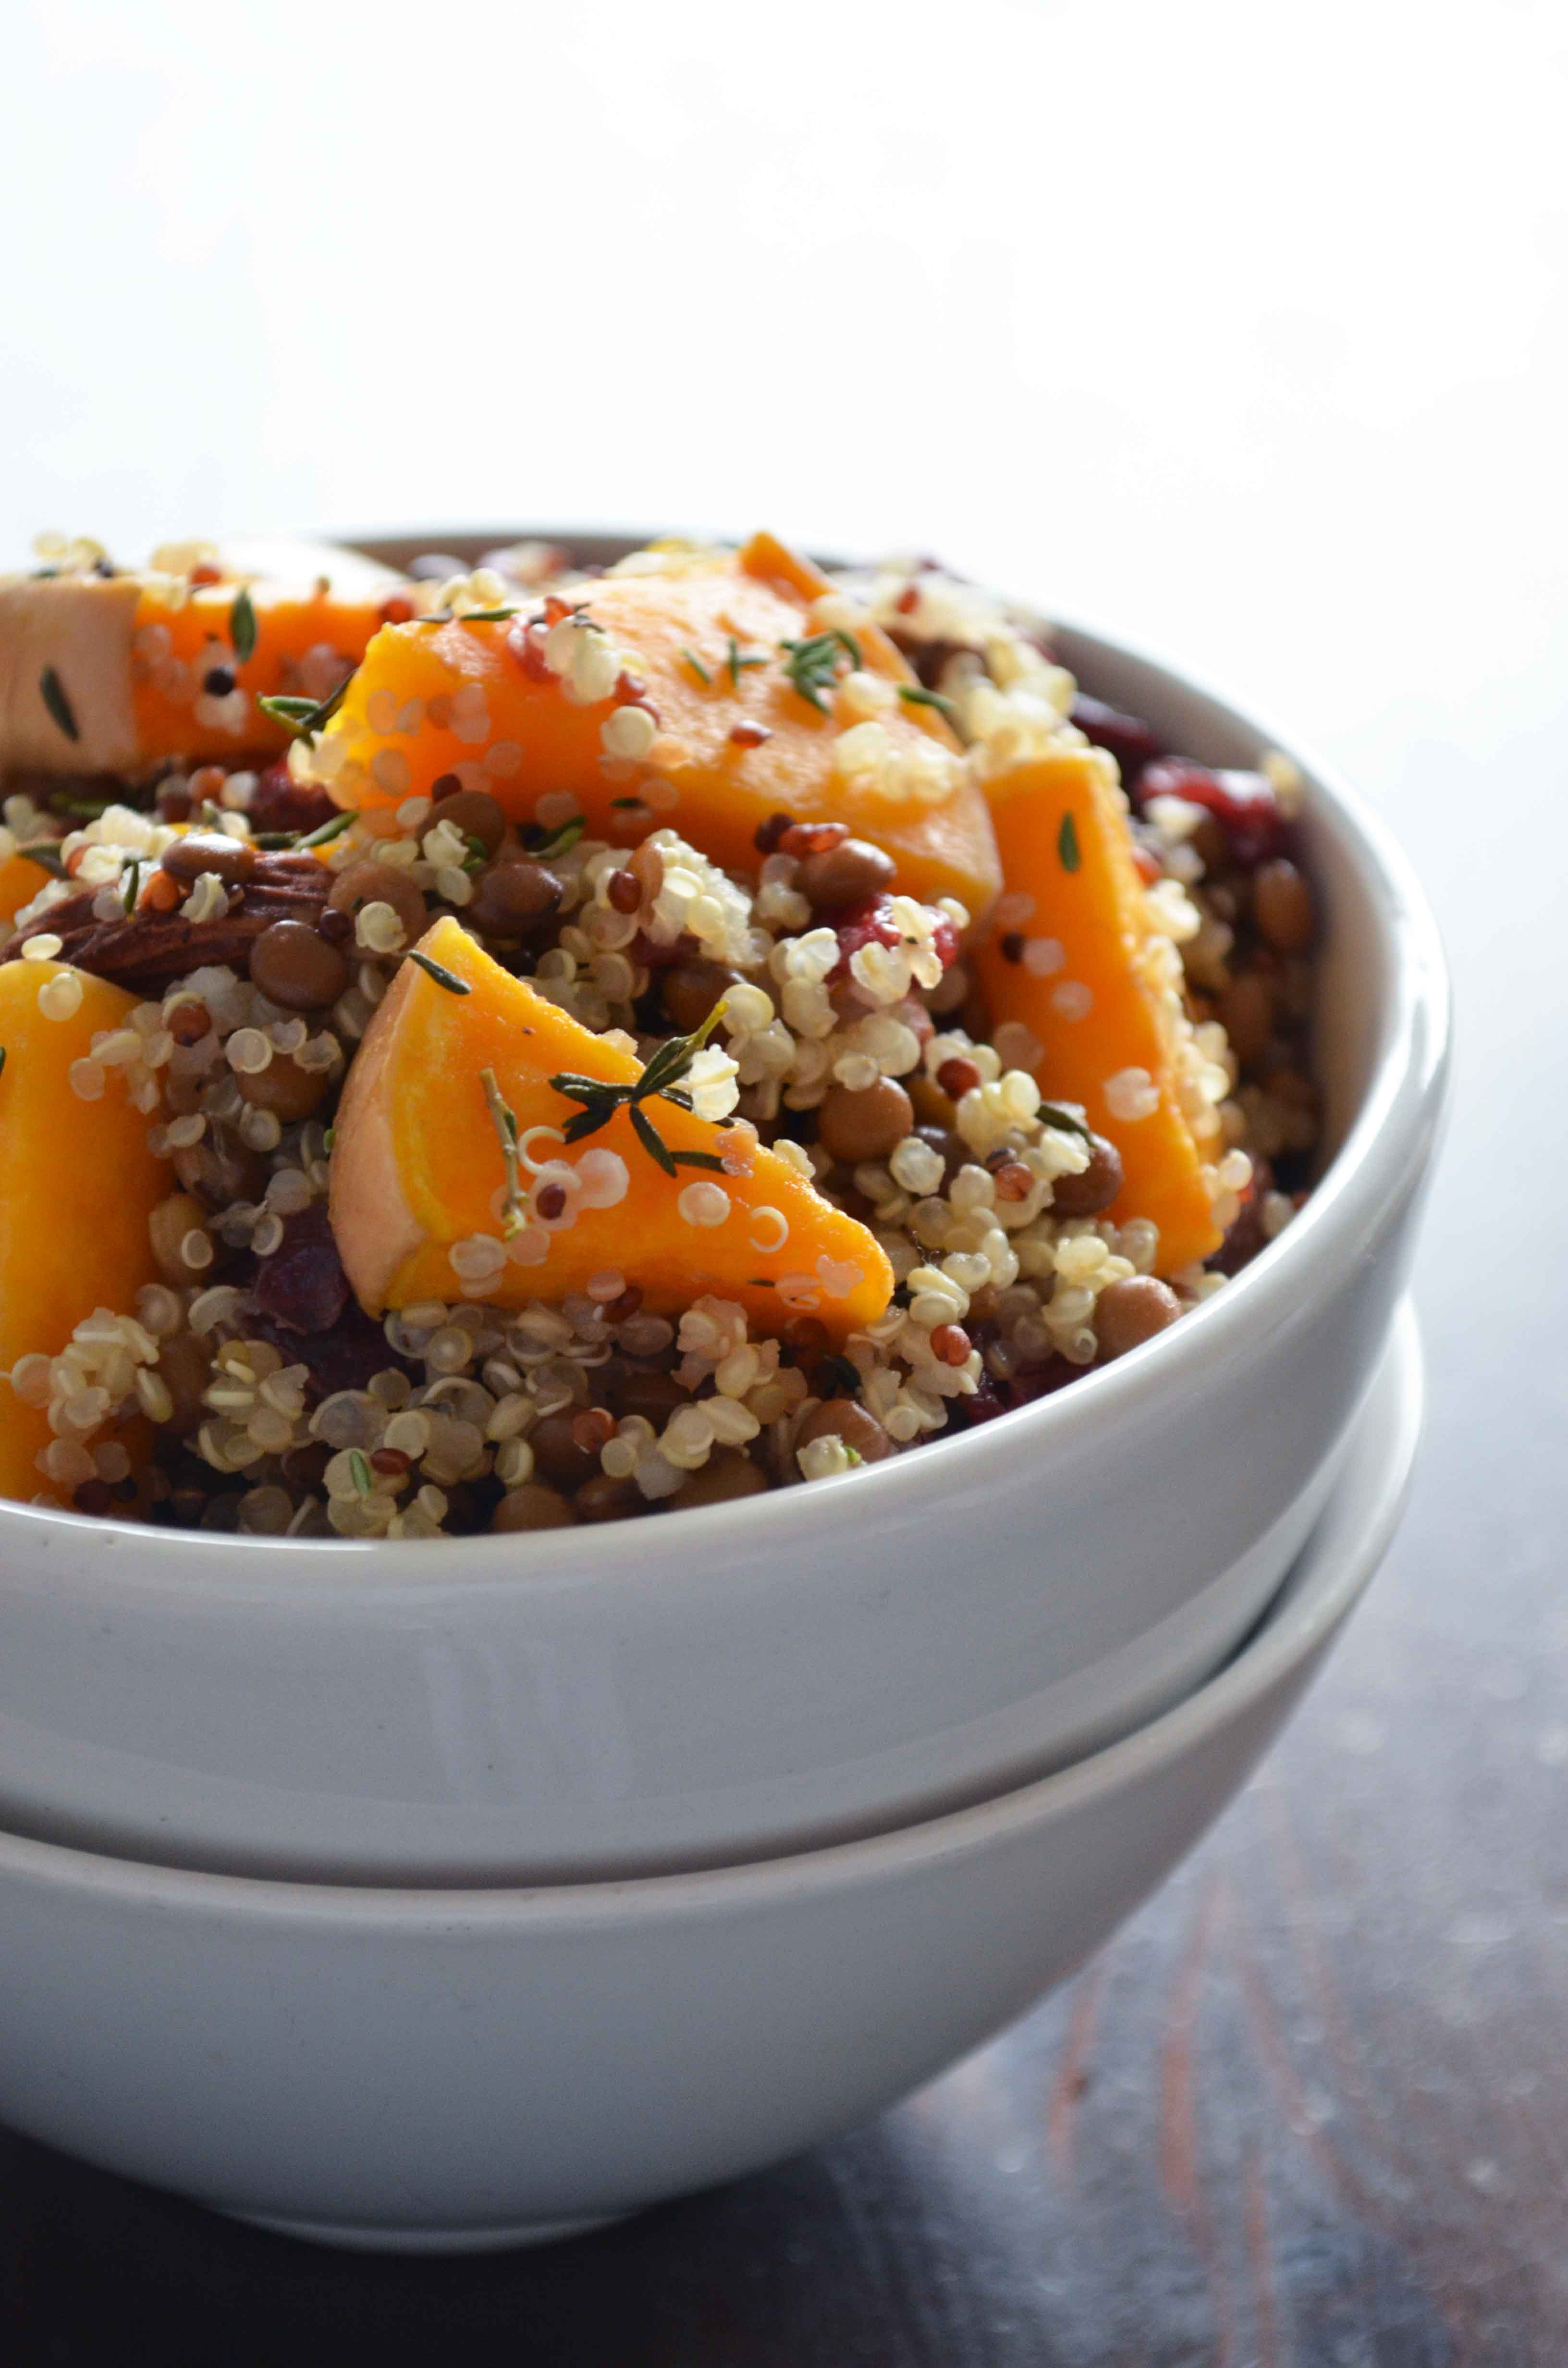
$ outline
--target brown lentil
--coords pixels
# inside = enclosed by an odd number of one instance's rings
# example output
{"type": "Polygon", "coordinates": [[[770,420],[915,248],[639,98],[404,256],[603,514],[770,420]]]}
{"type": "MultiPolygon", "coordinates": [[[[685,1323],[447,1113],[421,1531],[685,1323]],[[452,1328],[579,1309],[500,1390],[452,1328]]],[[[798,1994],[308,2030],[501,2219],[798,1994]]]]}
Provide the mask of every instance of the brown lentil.
{"type": "Polygon", "coordinates": [[[883,850],[868,841],[847,837],[834,847],[810,855],[802,861],[796,884],[816,912],[841,912],[867,903],[888,889],[896,874],[894,862],[883,850]]]}
{"type": "Polygon", "coordinates": [[[1060,1176],[1052,1179],[1051,1208],[1054,1215],[1075,1218],[1097,1214],[1111,1205],[1123,1187],[1123,1165],[1117,1145],[1096,1133],[1091,1137],[1089,1166],[1078,1174],[1060,1176]]]}
{"type": "Polygon", "coordinates": [[[165,1281],[176,1284],[189,1284],[208,1268],[188,1262],[184,1254],[184,1243],[194,1232],[208,1240],[208,1212],[202,1203],[187,1191],[169,1195],[154,1206],[149,1216],[149,1237],[153,1260],[165,1281]]]}
{"type": "Polygon", "coordinates": [[[292,1057],[275,1052],[267,1067],[258,1073],[236,1073],[235,1082],[242,1097],[251,1107],[273,1112],[285,1125],[307,1119],[320,1107],[328,1091],[331,1081],[330,1072],[303,1069],[292,1057]]]}
{"type": "Polygon", "coordinates": [[[827,821],[790,823],[782,834],[779,842],[779,851],[803,860],[838,847],[847,840],[850,835],[847,825],[827,821]]]}
{"type": "Polygon", "coordinates": [[[664,1501],[667,1510],[680,1510],[745,1498],[767,1491],[767,1480],[763,1470],[740,1450],[732,1449],[716,1451],[699,1470],[690,1475],[674,1495],[664,1501]]]}
{"type": "Polygon", "coordinates": [[[665,973],[662,985],[664,1009],[673,1027],[681,1033],[690,1034],[702,1025],[725,992],[741,982],[739,972],[718,963],[703,960],[675,965],[665,973]]]}
{"type": "Polygon", "coordinates": [[[443,801],[439,820],[456,827],[462,836],[481,841],[487,859],[494,856],[506,835],[508,819],[497,801],[484,791],[459,790],[443,801]]]}
{"type": "Polygon", "coordinates": [[[211,1025],[210,1017],[204,1003],[198,1001],[187,1001],[176,1005],[167,1016],[166,1025],[176,1043],[187,1048],[202,1040],[210,1031],[211,1025]]]}
{"type": "Polygon", "coordinates": [[[1273,1036],[1275,1021],[1275,992],[1269,980],[1258,971],[1242,973],[1232,978],[1217,999],[1216,1015],[1224,1028],[1234,1057],[1244,1067],[1260,1063],[1273,1036]]]}
{"type": "Polygon", "coordinates": [[[478,928],[503,938],[517,937],[535,927],[557,908],[563,890],[560,877],[544,866],[523,859],[494,863],[480,875],[465,915],[478,928]]]}
{"type": "Polygon", "coordinates": [[[1177,1319],[1181,1312],[1180,1304],[1169,1286],[1152,1276],[1137,1275],[1112,1282],[1099,1294],[1095,1306],[1093,1323],[1102,1361],[1110,1361],[1143,1344],[1177,1319]]]}
{"type": "Polygon", "coordinates": [[[250,973],[253,983],[274,1003],[285,1009],[299,1011],[320,1009],[335,1002],[347,986],[351,975],[349,963],[342,953],[311,928],[297,919],[284,918],[271,925],[256,939],[250,952],[250,973]]]}
{"type": "Polygon", "coordinates": [[[915,1119],[909,1094],[892,1078],[882,1077],[868,1087],[853,1088],[835,1084],[824,1098],[818,1114],[818,1137],[835,1159],[851,1166],[886,1157],[910,1132],[915,1119]]]}
{"type": "Polygon", "coordinates": [[[579,1489],[574,1505],[579,1520],[594,1523],[625,1519],[642,1513],[645,1508],[645,1502],[636,1484],[629,1479],[618,1479],[599,1471],[579,1489]]]}
{"type": "Polygon", "coordinates": [[[891,1451],[891,1440],[880,1422],[854,1399],[837,1398],[820,1405],[803,1422],[796,1436],[796,1451],[812,1440],[835,1434],[866,1463],[881,1462],[891,1451]]]}
{"type": "Polygon", "coordinates": [[[574,1432],[574,1417],[565,1411],[546,1416],[535,1425],[529,1436],[534,1454],[536,1470],[546,1482],[569,1493],[575,1491],[598,1470],[597,1454],[579,1444],[574,1432]]]}
{"type": "Polygon", "coordinates": [[[575,1525],[577,1517],[567,1499],[551,1487],[529,1482],[511,1491],[502,1498],[492,1515],[490,1528],[496,1532],[537,1531],[575,1525]]]}
{"type": "MultiPolygon", "coordinates": [[[[174,1435],[186,1436],[195,1429],[204,1416],[203,1394],[210,1378],[210,1353],[208,1345],[189,1331],[181,1331],[162,1341],[156,1371],[169,1393],[173,1406],[165,1429],[174,1435]]],[[[188,1270],[179,1279],[189,1281],[188,1270]]]]}
{"type": "Polygon", "coordinates": [[[422,893],[405,871],[373,860],[353,862],[336,879],[327,899],[331,908],[353,916],[371,903],[384,903],[392,908],[403,928],[405,946],[413,946],[424,933],[428,916],[422,893]]]}
{"type": "Polygon", "coordinates": [[[384,1447],[372,1451],[368,1459],[371,1470],[387,1476],[403,1476],[412,1468],[412,1459],[404,1451],[384,1447]]]}
{"type": "Polygon", "coordinates": [[[972,1343],[969,1335],[960,1325],[945,1324],[934,1328],[930,1336],[930,1347],[940,1361],[954,1367],[963,1364],[971,1351],[972,1343]]]}
{"type": "Polygon", "coordinates": [[[616,1414],[621,1417],[641,1417],[661,1430],[674,1411],[689,1401],[690,1393],[674,1373],[656,1368],[631,1366],[609,1375],[607,1388],[616,1414]]]}
{"type": "Polygon", "coordinates": [[[607,900],[613,910],[624,916],[637,912],[642,900],[642,887],[635,874],[631,870],[621,869],[612,872],[606,885],[607,900]]]}
{"type": "Polygon", "coordinates": [[[1278,859],[1260,866],[1253,881],[1253,916],[1259,933],[1269,945],[1283,953],[1301,953],[1311,944],[1315,929],[1315,908],[1312,890],[1297,866],[1286,859],[1278,859]]]}
{"type": "Polygon", "coordinates": [[[1009,1203],[1018,1203],[1028,1199],[1036,1180],[1033,1172],[1024,1162],[1007,1159],[994,1172],[994,1188],[997,1198],[1009,1203]]]}
{"type": "Polygon", "coordinates": [[[220,834],[192,832],[172,842],[160,856],[161,869],[177,881],[191,884],[205,873],[214,873],[228,886],[243,883],[256,869],[256,850],[249,843],[220,834]]]}

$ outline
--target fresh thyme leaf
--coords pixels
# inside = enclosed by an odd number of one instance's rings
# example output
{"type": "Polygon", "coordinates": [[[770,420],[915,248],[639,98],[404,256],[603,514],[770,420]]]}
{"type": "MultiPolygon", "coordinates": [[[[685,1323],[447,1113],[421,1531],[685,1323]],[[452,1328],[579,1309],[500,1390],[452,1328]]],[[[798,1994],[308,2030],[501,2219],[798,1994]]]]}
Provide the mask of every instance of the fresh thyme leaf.
{"type": "Polygon", "coordinates": [[[254,655],[257,636],[257,619],[248,586],[242,586],[232,603],[229,619],[230,638],[238,662],[243,665],[254,655]]]}
{"type": "Polygon", "coordinates": [[[407,958],[418,966],[438,985],[447,991],[455,995],[465,996],[471,993],[471,986],[445,966],[415,949],[409,951],[407,958]]]}
{"type": "Polygon", "coordinates": [[[536,860],[546,860],[566,854],[576,845],[583,836],[586,827],[586,818],[578,814],[566,822],[555,835],[531,852],[536,860]]]}
{"type": "Polygon", "coordinates": [[[75,799],[54,797],[50,800],[49,812],[59,816],[87,820],[100,819],[113,800],[75,799]]]}
{"type": "Polygon", "coordinates": [[[956,702],[949,697],[918,686],[899,685],[898,697],[908,705],[928,707],[941,713],[948,722],[954,723],[958,712],[956,702]]]}
{"type": "Polygon", "coordinates": [[[763,666],[767,662],[763,655],[742,654],[736,636],[732,633],[728,637],[728,655],[726,664],[733,688],[739,689],[741,673],[746,669],[763,666]]]}
{"type": "Polygon", "coordinates": [[[1074,873],[1080,869],[1082,859],[1074,814],[1070,808],[1062,816],[1057,837],[1057,852],[1062,868],[1070,873],[1074,873]]]}
{"type": "Polygon", "coordinates": [[[290,830],[254,834],[251,843],[259,850],[272,851],[295,848],[300,835],[290,830]]]}
{"type": "Polygon", "coordinates": [[[564,1143],[571,1144],[583,1140],[607,1124],[618,1105],[596,1103],[587,1106],[570,1119],[562,1131],[564,1143]]]}
{"type": "Polygon", "coordinates": [[[634,1101],[629,1107],[631,1124],[643,1146],[660,1167],[672,1177],[677,1172],[673,1156],[642,1110],[634,1101]]]}
{"type": "Polygon", "coordinates": [[[142,867],[140,858],[133,858],[131,862],[129,885],[124,892],[122,899],[122,909],[128,919],[134,914],[139,895],[142,867]]]}
{"type": "Polygon", "coordinates": [[[689,649],[683,647],[681,655],[684,659],[705,686],[711,687],[712,677],[709,670],[689,649]]]}
{"type": "Polygon", "coordinates": [[[676,1151],[670,1155],[676,1167],[690,1167],[721,1173],[724,1172],[724,1162],[719,1155],[699,1151],[676,1151]]]}
{"type": "Polygon", "coordinates": [[[43,666],[40,678],[40,691],[50,715],[60,730],[74,743],[79,740],[80,733],[74,709],[55,667],[51,664],[43,666]]]}
{"type": "Polygon", "coordinates": [[[610,802],[613,807],[623,810],[635,810],[642,807],[645,802],[639,796],[616,797],[610,802]]]}
{"type": "Polygon", "coordinates": [[[3,1075],[7,1056],[6,1047],[0,1046],[0,1075],[3,1075]]]}
{"type": "Polygon", "coordinates": [[[507,620],[520,613],[517,606],[506,606],[461,612],[442,611],[422,617],[414,621],[426,627],[456,623],[467,625],[482,622],[507,620]]]}
{"type": "Polygon", "coordinates": [[[1082,1119],[1060,1106],[1043,1102],[1039,1105],[1039,1115],[1045,1123],[1057,1129],[1075,1134],[1085,1142],[1093,1142],[1092,1131],[1082,1119]]]}
{"type": "Polygon", "coordinates": [[[834,629],[804,639],[785,639],[779,646],[790,654],[784,663],[784,670],[795,689],[818,712],[827,712],[822,692],[835,681],[839,655],[847,655],[856,669],[863,664],[860,645],[852,634],[834,629]]]}
{"type": "Polygon", "coordinates": [[[860,1452],[846,1440],[843,1448],[851,1468],[862,1465],[864,1459],[860,1452]]]}
{"type": "Polygon", "coordinates": [[[574,1099],[590,1102],[619,1098],[626,1090],[602,1080],[594,1079],[574,1073],[560,1073],[549,1080],[553,1087],[574,1099]]]}
{"type": "Polygon", "coordinates": [[[298,849],[308,849],[326,844],[339,837],[351,826],[356,817],[354,812],[347,811],[334,816],[309,834],[292,841],[298,849]]]}
{"type": "Polygon", "coordinates": [[[464,834],[469,851],[461,867],[466,873],[474,874],[483,870],[489,860],[488,849],[483,840],[472,833],[464,834]]]}
{"type": "Polygon", "coordinates": [[[503,1235],[509,1240],[521,1227],[523,1220],[518,1150],[518,1134],[517,1116],[502,1096],[494,1070],[487,1066],[481,1071],[481,1080],[502,1151],[505,1173],[505,1189],[502,1212],[503,1235]]]}
{"type": "Polygon", "coordinates": [[[349,1453],[350,1473],[357,1491],[363,1497],[369,1497],[373,1491],[373,1484],[368,1461],[360,1449],[350,1449],[349,1453]]]}
{"type": "Polygon", "coordinates": [[[59,842],[54,840],[43,840],[22,845],[17,850],[19,855],[30,860],[56,878],[62,878],[66,876],[62,860],[59,852],[59,842]]]}
{"type": "Polygon", "coordinates": [[[352,677],[351,674],[324,700],[318,702],[289,695],[257,696],[256,703],[259,711],[279,723],[293,736],[311,741],[339,710],[352,677]]]}

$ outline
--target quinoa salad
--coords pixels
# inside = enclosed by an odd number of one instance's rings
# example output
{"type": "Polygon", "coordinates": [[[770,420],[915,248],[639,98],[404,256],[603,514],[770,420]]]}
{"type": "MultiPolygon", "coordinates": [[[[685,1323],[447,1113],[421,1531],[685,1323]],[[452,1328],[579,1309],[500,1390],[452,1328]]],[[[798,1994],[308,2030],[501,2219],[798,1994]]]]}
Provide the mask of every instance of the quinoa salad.
{"type": "Polygon", "coordinates": [[[40,537],[35,568],[0,582],[0,1496],[102,1517],[271,1536],[390,1540],[548,1529],[686,1508],[829,1478],[998,1418],[1128,1353],[1200,1306],[1292,1219],[1313,1173],[1321,1115],[1310,1063],[1315,899],[1297,847],[1295,768],[1215,771],[1078,689],[1040,620],[920,558],[832,575],[764,533],[735,548],[659,542],[601,571],[527,541],[467,572],[437,554],[401,575],[335,546],[300,546],[290,573],[259,573],[207,545],[169,546],[132,571],[88,542],[40,537]]]}

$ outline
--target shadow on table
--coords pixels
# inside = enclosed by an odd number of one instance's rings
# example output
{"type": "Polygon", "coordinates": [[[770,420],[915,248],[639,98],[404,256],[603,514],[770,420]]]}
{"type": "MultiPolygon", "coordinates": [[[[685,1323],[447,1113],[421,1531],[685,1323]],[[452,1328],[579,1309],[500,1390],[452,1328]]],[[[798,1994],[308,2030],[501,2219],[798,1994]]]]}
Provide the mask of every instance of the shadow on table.
{"type": "MultiPolygon", "coordinates": [[[[479,2368],[493,2359],[618,2368],[796,2368],[953,2360],[974,2355],[956,2327],[937,2328],[898,2272],[913,2226],[931,2213],[930,2169],[909,2155],[896,2117],[765,2175],[658,2209],[596,2235],[551,2248],[437,2260],[343,2254],[270,2236],[91,2169],[7,2133],[0,2135],[0,2354],[8,2368],[97,2368],[110,2361],[147,2359],[164,2368],[244,2368],[374,2358],[378,2368],[449,2359],[479,2368]]],[[[1054,2368],[1038,2343],[1030,2348],[1031,2368],[1054,2368]]]]}

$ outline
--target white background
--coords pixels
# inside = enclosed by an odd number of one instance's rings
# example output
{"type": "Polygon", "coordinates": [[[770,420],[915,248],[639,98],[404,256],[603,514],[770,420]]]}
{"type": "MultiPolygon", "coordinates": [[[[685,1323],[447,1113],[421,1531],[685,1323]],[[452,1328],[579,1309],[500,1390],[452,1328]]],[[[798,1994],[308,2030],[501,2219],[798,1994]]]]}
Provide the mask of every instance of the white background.
{"type": "MultiPolygon", "coordinates": [[[[9,3],[0,93],[0,552],[18,558],[40,525],[92,531],[131,559],[165,536],[267,526],[624,520],[776,529],[840,550],[920,546],[1212,675],[1339,761],[1395,822],[1433,891],[1459,974],[1465,1095],[1425,1260],[1428,1338],[1473,1385],[1512,1389],[1530,1360],[1518,1455],[1536,1453],[1562,1421],[1563,1359],[1545,1331],[1538,1265],[1562,1257],[1563,969],[1568,190],[1568,15],[1553,5],[1122,6],[1021,0],[794,5],[333,6],[9,3]]],[[[1508,1473],[1464,1474],[1462,1396],[1453,1399],[1445,1486],[1467,1491],[1480,1536],[1508,1473]]]]}

